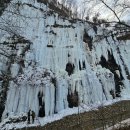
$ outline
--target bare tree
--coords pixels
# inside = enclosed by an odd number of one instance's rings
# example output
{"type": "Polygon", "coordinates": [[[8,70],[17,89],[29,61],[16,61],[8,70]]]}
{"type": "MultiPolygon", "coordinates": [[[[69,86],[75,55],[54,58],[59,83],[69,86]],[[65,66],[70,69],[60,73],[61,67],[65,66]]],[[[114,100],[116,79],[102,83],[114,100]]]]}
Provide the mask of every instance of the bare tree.
{"type": "Polygon", "coordinates": [[[86,4],[86,9],[87,7],[89,11],[90,9],[93,10],[94,13],[93,16],[97,13],[103,14],[104,9],[106,11],[107,9],[108,14],[111,16],[113,16],[112,19],[106,19],[108,20],[104,22],[113,22],[123,25],[129,28],[130,28],[130,25],[126,22],[122,21],[122,18],[125,14],[126,16],[129,10],[130,12],[130,2],[125,0],[124,1],[116,0],[113,1],[109,0],[84,0],[84,2],[82,3],[86,4]],[[89,6],[89,7],[87,6],[88,4],[89,6]],[[114,18],[114,21],[113,20],[114,18]]]}

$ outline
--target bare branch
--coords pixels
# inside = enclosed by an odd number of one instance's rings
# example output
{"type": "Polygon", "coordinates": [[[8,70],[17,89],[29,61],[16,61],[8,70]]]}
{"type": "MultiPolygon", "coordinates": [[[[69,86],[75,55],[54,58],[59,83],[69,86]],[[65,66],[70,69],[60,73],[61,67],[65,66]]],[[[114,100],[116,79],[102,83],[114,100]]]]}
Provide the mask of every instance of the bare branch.
{"type": "Polygon", "coordinates": [[[103,1],[105,0],[100,0],[105,6],[113,12],[119,22],[120,22],[120,19],[115,11],[109,6],[103,1]]]}

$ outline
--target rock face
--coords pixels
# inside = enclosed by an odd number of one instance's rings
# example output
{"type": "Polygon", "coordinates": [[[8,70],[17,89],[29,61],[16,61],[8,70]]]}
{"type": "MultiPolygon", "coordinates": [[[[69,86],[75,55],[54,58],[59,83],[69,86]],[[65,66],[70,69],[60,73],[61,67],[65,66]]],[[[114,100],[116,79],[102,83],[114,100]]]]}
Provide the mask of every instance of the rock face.
{"type": "Polygon", "coordinates": [[[110,31],[102,26],[97,28],[95,33],[95,27],[91,24],[77,20],[71,20],[68,18],[63,17],[48,8],[47,5],[29,0],[24,0],[21,2],[14,0],[8,5],[7,10],[3,14],[1,18],[3,30],[0,30],[0,45],[1,49],[0,62],[1,77],[0,86],[1,90],[0,91],[1,95],[6,95],[0,97],[0,102],[5,101],[1,105],[2,109],[1,113],[1,117],[3,120],[9,116],[18,116],[24,113],[27,113],[29,109],[33,110],[38,117],[50,116],[55,113],[57,113],[64,109],[76,107],[82,104],[86,104],[87,105],[101,103],[104,101],[108,101],[120,97],[129,97],[130,89],[129,75],[130,69],[130,41],[118,41],[115,35],[108,33],[110,31]],[[3,78],[2,78],[4,74],[8,78],[3,78]],[[3,19],[9,23],[3,22],[3,19]],[[5,79],[7,79],[6,86],[5,83],[5,79]],[[8,28],[8,31],[5,29],[8,28]]]}

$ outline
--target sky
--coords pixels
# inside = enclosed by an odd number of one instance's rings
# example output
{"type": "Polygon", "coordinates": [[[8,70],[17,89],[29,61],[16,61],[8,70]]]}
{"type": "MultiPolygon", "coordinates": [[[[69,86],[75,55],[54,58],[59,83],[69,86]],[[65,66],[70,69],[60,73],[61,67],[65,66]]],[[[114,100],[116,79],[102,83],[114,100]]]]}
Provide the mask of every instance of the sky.
{"type": "MultiPolygon", "coordinates": [[[[84,12],[85,9],[86,13],[85,11],[85,15],[89,15],[90,17],[90,18],[94,16],[94,15],[98,13],[99,14],[99,18],[105,19],[103,18],[110,20],[110,21],[112,20],[116,21],[114,20],[118,20],[117,19],[113,13],[113,12],[109,10],[111,9],[106,8],[106,7],[103,3],[102,4],[100,0],[89,0],[89,2],[88,3],[84,3],[84,0],[76,0],[77,2],[78,7],[78,11],[80,14],[80,15],[84,14],[81,12],[84,12]]],[[[118,6],[115,6],[115,1],[118,1],[118,5],[119,4],[123,2],[124,2],[128,5],[130,6],[130,0],[105,0],[105,2],[117,12],[118,12],[118,14],[120,18],[121,19],[126,20],[130,20],[130,9],[125,11],[123,14],[121,12],[122,8],[118,6]]],[[[62,0],[58,0],[60,1],[62,0]]]]}

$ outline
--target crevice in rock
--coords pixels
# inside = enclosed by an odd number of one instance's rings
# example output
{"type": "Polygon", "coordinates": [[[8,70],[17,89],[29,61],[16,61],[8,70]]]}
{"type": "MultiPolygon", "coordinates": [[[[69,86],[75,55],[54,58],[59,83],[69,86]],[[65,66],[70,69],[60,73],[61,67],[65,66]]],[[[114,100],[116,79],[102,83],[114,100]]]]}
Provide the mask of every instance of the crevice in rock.
{"type": "Polygon", "coordinates": [[[39,107],[39,117],[45,117],[45,103],[43,101],[43,105],[39,107]]]}
{"type": "Polygon", "coordinates": [[[45,105],[43,101],[42,102],[43,96],[43,92],[39,92],[38,94],[39,106],[39,117],[44,117],[45,115],[45,105]]]}
{"type": "Polygon", "coordinates": [[[67,99],[69,104],[69,108],[78,107],[79,103],[78,102],[78,93],[75,89],[74,93],[68,94],[67,99]]]}
{"type": "Polygon", "coordinates": [[[96,25],[95,26],[94,24],[93,29],[95,33],[96,35],[97,33],[97,31],[98,29],[96,25]]]}
{"type": "MultiPolygon", "coordinates": [[[[123,86],[123,84],[122,79],[123,81],[123,76],[122,76],[120,67],[116,62],[114,58],[113,54],[110,53],[110,51],[108,51],[108,62],[102,55],[101,57],[101,61],[100,62],[101,66],[106,68],[110,70],[114,75],[115,87],[115,91],[116,97],[120,97],[121,90],[121,86],[123,86]],[[119,74],[118,76],[117,72],[118,70],[119,74]]],[[[111,95],[111,92],[110,93],[111,95]]]]}
{"type": "Polygon", "coordinates": [[[82,63],[83,65],[83,69],[86,69],[86,65],[84,60],[82,63]]]}
{"type": "Polygon", "coordinates": [[[89,50],[90,48],[90,52],[92,49],[92,44],[93,38],[92,37],[88,35],[88,34],[84,29],[83,41],[88,44],[89,50]]]}
{"type": "Polygon", "coordinates": [[[69,77],[72,73],[73,74],[75,66],[73,65],[75,64],[69,63],[66,64],[66,69],[65,69],[68,73],[69,77]]]}
{"type": "Polygon", "coordinates": [[[81,64],[79,60],[79,70],[82,70],[81,64]]]}
{"type": "Polygon", "coordinates": [[[42,100],[43,94],[44,93],[40,92],[38,94],[39,106],[41,106],[43,105],[42,102],[43,104],[42,100]]]}

